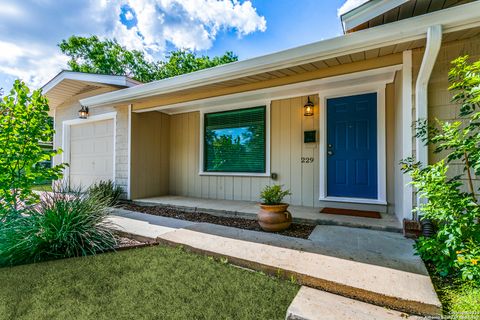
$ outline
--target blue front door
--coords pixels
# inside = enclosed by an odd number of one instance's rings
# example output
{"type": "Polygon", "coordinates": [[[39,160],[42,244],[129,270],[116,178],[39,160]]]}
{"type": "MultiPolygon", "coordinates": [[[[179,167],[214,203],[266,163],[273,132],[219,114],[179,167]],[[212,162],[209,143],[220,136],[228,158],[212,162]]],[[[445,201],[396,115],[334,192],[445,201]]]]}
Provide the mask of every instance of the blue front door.
{"type": "Polygon", "coordinates": [[[366,198],[377,199],[377,97],[376,93],[358,95],[328,99],[327,104],[327,195],[333,197],[366,198]]]}

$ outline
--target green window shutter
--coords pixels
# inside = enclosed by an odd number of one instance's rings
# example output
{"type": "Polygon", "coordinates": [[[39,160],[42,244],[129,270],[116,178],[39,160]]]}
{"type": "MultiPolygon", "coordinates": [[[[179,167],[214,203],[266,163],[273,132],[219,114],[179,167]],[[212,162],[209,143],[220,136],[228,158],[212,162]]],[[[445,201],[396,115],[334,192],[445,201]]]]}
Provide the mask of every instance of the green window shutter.
{"type": "Polygon", "coordinates": [[[264,173],[266,169],[266,106],[206,114],[204,116],[204,172],[227,172],[250,173],[264,173]]]}

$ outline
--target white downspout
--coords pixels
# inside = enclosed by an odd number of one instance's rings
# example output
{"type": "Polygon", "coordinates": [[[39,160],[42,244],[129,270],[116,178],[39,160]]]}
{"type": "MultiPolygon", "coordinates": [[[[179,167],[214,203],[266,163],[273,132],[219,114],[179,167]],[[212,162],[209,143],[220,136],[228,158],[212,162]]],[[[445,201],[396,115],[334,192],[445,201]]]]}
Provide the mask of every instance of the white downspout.
{"type": "MultiPolygon", "coordinates": [[[[427,39],[425,51],[422,62],[416,82],[415,95],[416,121],[428,120],[428,84],[441,46],[442,38],[442,25],[433,25],[428,28],[427,33],[427,39]]],[[[416,138],[416,161],[420,161],[424,165],[428,165],[428,148],[420,138],[416,138]]],[[[420,203],[417,197],[417,204],[420,203]]]]}

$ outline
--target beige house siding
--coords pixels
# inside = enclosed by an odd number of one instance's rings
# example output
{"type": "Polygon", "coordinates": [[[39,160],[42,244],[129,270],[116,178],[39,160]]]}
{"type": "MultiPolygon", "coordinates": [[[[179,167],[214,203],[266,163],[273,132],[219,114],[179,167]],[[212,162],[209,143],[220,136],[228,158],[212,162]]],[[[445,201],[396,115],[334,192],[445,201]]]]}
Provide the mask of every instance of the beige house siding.
{"type": "MultiPolygon", "coordinates": [[[[281,184],[292,190],[292,195],[286,199],[290,204],[311,207],[333,206],[351,208],[374,209],[384,211],[388,209],[384,206],[330,203],[319,201],[319,107],[318,95],[314,97],[315,108],[313,117],[303,117],[303,107],[307,100],[307,96],[271,101],[271,138],[270,143],[271,173],[278,173],[278,179],[274,181],[268,177],[211,176],[199,174],[200,165],[199,161],[200,153],[200,112],[194,112],[179,114],[170,116],[170,161],[169,194],[174,195],[215,199],[258,201],[260,191],[265,185],[276,184],[281,184]],[[303,132],[309,130],[317,130],[317,143],[303,143],[303,132]],[[301,157],[314,157],[313,163],[301,163],[301,157]]],[[[394,146],[395,92],[393,84],[386,87],[386,120],[387,154],[387,199],[389,204],[388,211],[394,212],[394,169],[395,161],[394,146]]]]}
{"type": "Polygon", "coordinates": [[[131,117],[131,161],[132,165],[131,172],[131,198],[135,199],[169,194],[170,148],[170,116],[159,112],[148,112],[144,113],[132,113],[131,117]]]}
{"type": "MultiPolygon", "coordinates": [[[[117,112],[116,124],[115,167],[115,182],[123,188],[124,192],[127,192],[128,186],[128,106],[90,108],[90,116],[98,115],[110,112],[117,112]]],[[[63,142],[63,121],[78,119],[78,111],[81,107],[79,101],[81,99],[114,90],[115,89],[102,89],[79,95],[74,97],[60,105],[54,110],[55,124],[54,148],[62,148],[63,142]]],[[[62,162],[62,155],[59,155],[54,158],[54,164],[58,164],[62,162]]]]}
{"type": "MultiPolygon", "coordinates": [[[[460,56],[467,54],[471,57],[472,61],[476,61],[480,60],[480,38],[476,37],[463,40],[444,43],[441,48],[429,82],[428,93],[429,104],[428,109],[429,120],[432,120],[436,118],[445,121],[451,121],[462,120],[458,118],[459,106],[451,103],[452,94],[448,90],[449,85],[448,80],[448,73],[451,67],[451,61],[460,56]]],[[[423,56],[423,50],[415,50],[413,53],[413,77],[414,81],[413,86],[415,86],[415,81],[418,75],[423,56]]],[[[450,165],[450,175],[463,175],[463,166],[457,162],[450,165]]],[[[434,154],[432,146],[429,149],[429,162],[432,163],[436,162],[442,158],[442,154],[434,154]]],[[[478,177],[474,183],[477,191],[480,186],[480,180],[478,177]]],[[[415,120],[415,112],[413,118],[415,120]]]]}

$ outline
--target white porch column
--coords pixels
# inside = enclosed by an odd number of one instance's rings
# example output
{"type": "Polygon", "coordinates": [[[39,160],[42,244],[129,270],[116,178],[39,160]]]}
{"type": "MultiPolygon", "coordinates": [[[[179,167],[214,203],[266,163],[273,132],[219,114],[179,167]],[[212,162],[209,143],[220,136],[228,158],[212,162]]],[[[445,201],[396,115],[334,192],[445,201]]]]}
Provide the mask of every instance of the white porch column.
{"type": "MultiPolygon", "coordinates": [[[[412,96],[413,92],[412,87],[413,84],[412,79],[412,50],[403,51],[402,85],[402,130],[401,128],[403,145],[402,148],[402,159],[405,159],[413,155],[413,133],[411,125],[412,125],[412,108],[413,110],[412,96]]],[[[412,188],[410,184],[411,178],[409,174],[402,174],[401,179],[402,191],[402,196],[403,200],[401,209],[403,218],[410,219],[412,218],[413,201],[413,195],[412,188]]]]}

